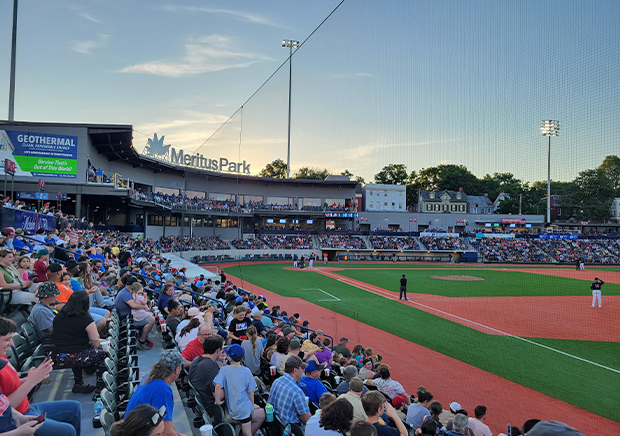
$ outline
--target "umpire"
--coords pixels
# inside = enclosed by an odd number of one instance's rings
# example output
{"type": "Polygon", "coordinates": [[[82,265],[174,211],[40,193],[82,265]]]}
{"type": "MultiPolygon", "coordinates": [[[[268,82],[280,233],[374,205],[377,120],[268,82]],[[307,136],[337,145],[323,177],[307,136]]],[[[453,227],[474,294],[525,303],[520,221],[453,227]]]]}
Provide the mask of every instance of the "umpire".
{"type": "Polygon", "coordinates": [[[400,295],[399,300],[402,300],[404,296],[404,300],[411,300],[406,296],[407,290],[407,280],[404,274],[403,274],[401,279],[400,280],[400,295]]]}

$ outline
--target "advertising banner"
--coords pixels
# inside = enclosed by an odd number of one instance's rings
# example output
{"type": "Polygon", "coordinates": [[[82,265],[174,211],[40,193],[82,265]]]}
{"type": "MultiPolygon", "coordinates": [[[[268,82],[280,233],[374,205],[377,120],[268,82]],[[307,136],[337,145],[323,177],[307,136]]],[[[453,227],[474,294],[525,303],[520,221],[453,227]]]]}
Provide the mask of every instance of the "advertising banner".
{"type": "Polygon", "coordinates": [[[518,219],[510,218],[506,218],[502,219],[502,224],[524,224],[526,223],[526,219],[524,218],[516,218],[518,219]]]}
{"type": "Polygon", "coordinates": [[[549,234],[544,234],[539,236],[540,239],[578,239],[578,235],[567,235],[549,234]]]}
{"type": "Polygon", "coordinates": [[[40,228],[43,228],[47,230],[53,230],[56,226],[56,217],[48,216],[27,211],[8,208],[2,208],[2,226],[5,227],[22,228],[25,232],[33,234],[40,228]]]}
{"type": "Polygon", "coordinates": [[[460,235],[459,233],[455,233],[435,232],[422,232],[421,231],[420,236],[425,237],[423,236],[434,237],[459,237],[460,235]]]}
{"type": "Polygon", "coordinates": [[[5,159],[10,159],[16,161],[15,175],[22,176],[64,178],[76,178],[77,172],[77,153],[78,137],[74,136],[34,133],[6,130],[0,130],[0,165],[4,166],[5,159]]]}
{"type": "Polygon", "coordinates": [[[476,233],[476,238],[487,238],[506,239],[515,238],[515,234],[503,234],[483,233],[476,233]]]}

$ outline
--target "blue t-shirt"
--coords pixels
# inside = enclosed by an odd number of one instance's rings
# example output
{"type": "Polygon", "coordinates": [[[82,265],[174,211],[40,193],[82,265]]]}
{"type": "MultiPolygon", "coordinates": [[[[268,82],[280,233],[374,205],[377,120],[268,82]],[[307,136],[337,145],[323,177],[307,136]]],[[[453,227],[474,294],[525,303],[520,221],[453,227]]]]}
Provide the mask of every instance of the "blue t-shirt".
{"type": "Polygon", "coordinates": [[[131,292],[125,287],[119,291],[115,299],[116,308],[119,316],[123,317],[131,314],[131,308],[128,304],[128,301],[133,300],[131,292]]]}
{"type": "Polygon", "coordinates": [[[156,379],[147,384],[142,384],[136,389],[129,402],[125,412],[127,416],[136,406],[144,404],[148,404],[158,410],[163,406],[166,406],[166,411],[163,421],[172,421],[174,400],[172,391],[169,385],[164,381],[160,379],[156,379]]]}
{"type": "Polygon", "coordinates": [[[7,396],[0,392],[0,433],[8,432],[15,429],[16,427],[12,414],[12,408],[9,400],[7,396]]]}
{"type": "Polygon", "coordinates": [[[323,393],[328,392],[326,388],[321,381],[311,378],[312,377],[303,376],[298,383],[299,387],[303,390],[308,399],[317,405],[319,404],[319,399],[323,393]]]}
{"type": "Polygon", "coordinates": [[[159,296],[158,300],[157,305],[160,311],[164,313],[164,310],[167,306],[168,301],[173,298],[173,297],[164,293],[163,293],[159,296]]]}
{"type": "Polygon", "coordinates": [[[103,255],[96,253],[94,254],[90,254],[90,259],[98,259],[105,263],[105,257],[103,255]]]}
{"type": "Polygon", "coordinates": [[[71,287],[74,292],[83,290],[83,287],[81,283],[75,278],[71,278],[70,283],[71,287]]]}
{"type": "Polygon", "coordinates": [[[254,410],[253,403],[250,401],[248,393],[254,391],[257,386],[251,371],[247,367],[223,366],[213,381],[213,385],[218,384],[223,388],[226,395],[226,402],[229,411],[233,419],[238,420],[242,420],[248,418],[254,410]]]}
{"type": "Polygon", "coordinates": [[[399,430],[396,428],[385,425],[381,425],[381,424],[377,422],[373,424],[377,430],[377,436],[399,436],[400,434],[399,430]]]}

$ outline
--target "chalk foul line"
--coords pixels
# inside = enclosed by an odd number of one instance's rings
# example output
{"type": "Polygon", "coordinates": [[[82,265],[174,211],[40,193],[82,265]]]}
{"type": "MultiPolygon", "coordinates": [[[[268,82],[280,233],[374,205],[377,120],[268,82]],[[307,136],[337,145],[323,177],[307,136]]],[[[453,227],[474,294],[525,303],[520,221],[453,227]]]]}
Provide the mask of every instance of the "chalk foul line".
{"type": "MultiPolygon", "coordinates": [[[[620,374],[620,370],[603,365],[562,351],[536,342],[529,339],[517,336],[500,330],[453,314],[412,300],[408,303],[419,306],[434,312],[440,313],[449,317],[466,322],[511,338],[517,339],[543,348],[580,361],[620,374]]],[[[385,298],[395,301],[397,301],[396,297],[389,291],[370,285],[367,287],[362,286],[363,282],[348,278],[326,271],[315,271],[338,281],[385,298]]]]}
{"type": "Polygon", "coordinates": [[[331,301],[340,301],[342,300],[337,297],[336,297],[329,293],[319,288],[307,288],[303,289],[300,290],[304,291],[319,291],[331,297],[331,299],[327,299],[317,300],[320,301],[324,301],[322,302],[331,301]]]}

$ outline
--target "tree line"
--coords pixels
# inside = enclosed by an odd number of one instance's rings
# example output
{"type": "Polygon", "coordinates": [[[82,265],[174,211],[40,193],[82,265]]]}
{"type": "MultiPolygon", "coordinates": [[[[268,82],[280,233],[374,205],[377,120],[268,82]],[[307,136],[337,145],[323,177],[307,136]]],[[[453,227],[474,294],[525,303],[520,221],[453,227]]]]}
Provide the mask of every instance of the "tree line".
{"type": "MultiPolygon", "coordinates": [[[[492,202],[503,192],[509,197],[500,202],[496,213],[529,214],[544,214],[546,210],[547,181],[525,182],[517,178],[511,173],[494,173],[478,178],[463,165],[446,164],[409,172],[404,164],[390,164],[383,167],[374,177],[374,183],[406,185],[407,205],[417,205],[419,191],[436,189],[457,191],[461,186],[467,195],[488,195],[492,202]]],[[[574,180],[566,182],[551,181],[551,194],[561,196],[562,218],[574,218],[581,221],[603,222],[611,217],[611,204],[614,197],[620,197],[620,157],[613,155],[605,158],[599,167],[580,172],[574,180]]],[[[286,164],[280,158],[265,166],[258,175],[262,177],[286,178],[286,164]]],[[[326,169],[320,170],[307,167],[302,167],[294,174],[293,178],[325,180],[331,173],[326,169]]],[[[364,179],[345,170],[339,174],[355,178],[364,185],[364,179]]]]}

